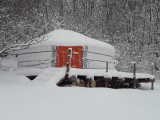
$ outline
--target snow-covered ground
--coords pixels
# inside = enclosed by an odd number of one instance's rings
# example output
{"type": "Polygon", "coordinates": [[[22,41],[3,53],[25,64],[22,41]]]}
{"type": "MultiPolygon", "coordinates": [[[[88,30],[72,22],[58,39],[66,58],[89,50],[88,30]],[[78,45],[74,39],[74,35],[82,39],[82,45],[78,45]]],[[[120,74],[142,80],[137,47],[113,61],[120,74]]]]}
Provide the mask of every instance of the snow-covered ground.
{"type": "MultiPolygon", "coordinates": [[[[121,89],[99,88],[70,87],[57,87],[56,84],[59,79],[65,74],[65,68],[57,69],[53,69],[49,68],[45,70],[32,68],[26,69],[16,69],[16,62],[12,63],[14,60],[10,58],[8,62],[5,60],[0,69],[5,70],[5,72],[0,71],[0,120],[65,120],[103,120],[160,120],[159,110],[160,112],[160,80],[156,80],[155,86],[155,90],[151,90],[151,83],[142,84],[139,89],[121,89]],[[39,75],[34,81],[31,81],[24,76],[31,75],[39,75]],[[15,72],[10,72],[16,70],[15,72]]],[[[73,73],[77,72],[81,73],[83,71],[77,71],[73,69],[73,73]]],[[[103,72],[99,72],[93,71],[97,74],[103,74],[103,72]]],[[[156,78],[160,78],[160,76],[156,75],[156,78]]]]}
{"type": "Polygon", "coordinates": [[[141,88],[137,89],[121,89],[99,88],[92,88],[70,87],[57,87],[54,82],[54,78],[53,78],[46,82],[47,84],[37,84],[41,81],[31,81],[27,78],[21,75],[16,75],[10,72],[0,72],[0,120],[160,120],[159,110],[160,112],[160,82],[156,81],[155,86],[155,90],[150,90],[151,86],[151,83],[146,84],[142,84],[141,88]]]}

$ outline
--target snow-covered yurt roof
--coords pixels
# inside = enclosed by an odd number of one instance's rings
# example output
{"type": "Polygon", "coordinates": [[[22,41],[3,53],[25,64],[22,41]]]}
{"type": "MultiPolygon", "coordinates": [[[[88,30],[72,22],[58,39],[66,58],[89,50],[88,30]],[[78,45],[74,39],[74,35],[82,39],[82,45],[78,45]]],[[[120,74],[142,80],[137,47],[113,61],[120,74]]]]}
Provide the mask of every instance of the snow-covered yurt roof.
{"type": "Polygon", "coordinates": [[[98,40],[91,38],[76,32],[68,30],[55,30],[37,39],[40,39],[44,38],[44,41],[41,42],[32,46],[32,47],[44,45],[52,45],[69,46],[92,46],[105,47],[103,48],[108,49],[114,51],[115,51],[113,46],[109,45],[108,43],[102,42],[98,40]]]}

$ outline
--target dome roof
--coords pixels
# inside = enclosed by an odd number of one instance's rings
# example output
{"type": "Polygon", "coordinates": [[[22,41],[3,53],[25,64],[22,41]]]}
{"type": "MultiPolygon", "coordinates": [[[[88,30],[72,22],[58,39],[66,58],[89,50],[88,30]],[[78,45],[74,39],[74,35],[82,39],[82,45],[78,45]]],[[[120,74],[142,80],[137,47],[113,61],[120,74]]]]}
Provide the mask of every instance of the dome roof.
{"type": "Polygon", "coordinates": [[[48,45],[52,45],[69,46],[91,46],[102,47],[100,48],[104,47],[104,49],[109,49],[114,51],[114,47],[108,44],[109,43],[102,42],[98,40],[91,38],[76,32],[68,30],[55,30],[51,32],[37,39],[42,39],[42,37],[44,37],[45,40],[41,42],[34,45],[35,46],[48,45]]]}

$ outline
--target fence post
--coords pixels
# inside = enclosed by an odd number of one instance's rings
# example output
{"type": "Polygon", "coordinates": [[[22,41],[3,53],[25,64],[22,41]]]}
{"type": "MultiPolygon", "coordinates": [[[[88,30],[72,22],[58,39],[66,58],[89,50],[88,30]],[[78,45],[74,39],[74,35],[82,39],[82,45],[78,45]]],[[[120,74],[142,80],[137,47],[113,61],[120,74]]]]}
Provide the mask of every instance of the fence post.
{"type": "Polygon", "coordinates": [[[106,72],[108,72],[108,61],[106,61],[106,72]]]}
{"type": "Polygon", "coordinates": [[[136,88],[137,84],[136,77],[136,64],[137,63],[133,62],[133,88],[136,88]]]}
{"type": "MultiPolygon", "coordinates": [[[[152,73],[150,74],[154,75],[154,64],[152,62],[151,67],[151,71],[152,73]]],[[[154,78],[153,81],[151,83],[151,90],[154,90],[154,80],[155,82],[154,78]]]]}
{"type": "Polygon", "coordinates": [[[69,48],[68,50],[68,54],[67,67],[67,74],[68,74],[70,69],[71,63],[71,58],[72,52],[72,48],[69,48]]]}
{"type": "Polygon", "coordinates": [[[151,67],[151,71],[152,73],[150,74],[154,75],[154,66],[152,62],[151,67]]]}
{"type": "Polygon", "coordinates": [[[154,80],[155,82],[154,78],[153,81],[151,83],[151,90],[154,90],[154,80]]]}

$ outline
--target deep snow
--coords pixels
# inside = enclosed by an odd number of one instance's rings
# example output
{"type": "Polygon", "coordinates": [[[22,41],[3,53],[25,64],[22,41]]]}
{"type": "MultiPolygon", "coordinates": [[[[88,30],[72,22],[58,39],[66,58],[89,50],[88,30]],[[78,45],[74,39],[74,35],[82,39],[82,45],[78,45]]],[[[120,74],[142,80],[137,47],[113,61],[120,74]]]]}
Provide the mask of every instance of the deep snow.
{"type": "MultiPolygon", "coordinates": [[[[12,66],[6,63],[3,63],[3,67],[7,68],[5,72],[0,71],[0,120],[65,120],[103,120],[160,120],[159,110],[160,112],[160,81],[156,80],[155,86],[155,90],[150,90],[151,86],[151,83],[144,84],[138,89],[119,89],[101,88],[67,87],[58,87],[54,84],[64,75],[65,68],[57,69],[39,69],[31,68],[27,69],[21,68],[13,72],[10,70],[14,70],[16,66],[12,66]],[[23,75],[40,75],[33,81],[31,81],[23,75]],[[50,74],[50,72],[54,72],[54,74],[50,74]],[[51,79],[45,79],[49,77],[51,79]]],[[[71,72],[73,73],[82,72],[74,70],[73,68],[71,72]]],[[[97,74],[103,74],[103,72],[94,71],[97,74]]]]}
{"type": "Polygon", "coordinates": [[[137,89],[121,89],[99,88],[91,88],[69,87],[58,87],[54,85],[54,81],[52,84],[52,80],[46,82],[51,84],[38,84],[39,80],[34,82],[29,80],[25,77],[21,75],[16,75],[12,73],[6,72],[0,72],[0,120],[65,120],[63,119],[70,120],[91,120],[89,119],[96,120],[160,120],[159,110],[160,112],[160,83],[156,82],[155,86],[155,90],[150,90],[150,84],[143,84],[141,88],[137,89]]]}

